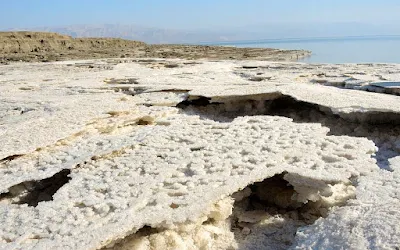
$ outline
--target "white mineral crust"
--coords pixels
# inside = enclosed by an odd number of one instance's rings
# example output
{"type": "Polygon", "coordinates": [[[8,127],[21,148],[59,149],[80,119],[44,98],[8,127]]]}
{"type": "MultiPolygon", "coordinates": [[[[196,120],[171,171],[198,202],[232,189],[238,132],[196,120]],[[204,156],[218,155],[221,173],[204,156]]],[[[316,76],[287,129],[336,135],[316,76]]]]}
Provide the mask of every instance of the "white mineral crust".
{"type": "MultiPolygon", "coordinates": [[[[400,133],[400,97],[321,85],[317,81],[343,81],[349,78],[362,81],[375,81],[378,75],[392,81],[400,79],[400,65],[312,65],[297,63],[285,63],[226,61],[212,62],[200,61],[196,64],[183,64],[181,60],[172,60],[180,66],[175,68],[150,67],[151,62],[125,60],[110,69],[74,67],[74,61],[36,64],[17,63],[0,67],[0,249],[99,249],[103,248],[128,249],[225,249],[266,247],[303,249],[393,249],[400,246],[400,133]],[[356,136],[356,132],[368,134],[359,127],[352,134],[330,135],[330,129],[316,122],[300,122],[278,115],[258,114],[251,116],[241,113],[229,121],[209,118],[220,116],[221,108],[213,105],[225,105],[223,110],[235,113],[238,103],[258,102],[260,112],[264,101],[275,100],[287,96],[296,101],[313,105],[328,115],[340,117],[349,124],[359,122],[388,123],[389,128],[368,136],[356,136]],[[295,195],[268,199],[282,207],[318,204],[319,212],[327,214],[313,223],[297,225],[298,218],[273,217],[260,210],[238,212],[238,223],[246,223],[239,238],[232,228],[235,205],[250,195],[248,186],[280,174],[294,188],[295,195]],[[50,178],[65,170],[70,170],[70,180],[52,194],[52,198],[41,201],[35,206],[28,205],[23,196],[32,191],[34,183],[50,178]],[[262,225],[281,222],[289,220],[287,230],[272,239],[261,239],[262,225]],[[209,107],[183,109],[177,104],[207,97],[209,107]],[[375,157],[379,149],[380,160],[389,166],[386,170],[379,167],[375,157]]],[[[107,60],[85,62],[105,64],[107,60]]],[[[248,114],[255,108],[250,104],[248,114]]]]}

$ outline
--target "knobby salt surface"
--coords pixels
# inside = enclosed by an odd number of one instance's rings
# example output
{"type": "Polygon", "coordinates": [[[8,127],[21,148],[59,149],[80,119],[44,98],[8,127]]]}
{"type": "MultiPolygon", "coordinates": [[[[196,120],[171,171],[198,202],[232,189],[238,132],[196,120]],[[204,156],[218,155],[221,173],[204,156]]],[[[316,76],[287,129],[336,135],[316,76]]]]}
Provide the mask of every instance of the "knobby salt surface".
{"type": "Polygon", "coordinates": [[[394,249],[400,246],[400,96],[320,85],[327,82],[371,82],[384,79],[392,81],[400,80],[400,65],[342,65],[229,61],[198,61],[190,63],[182,60],[85,60],[86,68],[82,67],[82,61],[33,64],[11,64],[0,68],[0,249],[264,249],[345,248],[394,249]],[[169,68],[171,62],[178,67],[169,68]]]}

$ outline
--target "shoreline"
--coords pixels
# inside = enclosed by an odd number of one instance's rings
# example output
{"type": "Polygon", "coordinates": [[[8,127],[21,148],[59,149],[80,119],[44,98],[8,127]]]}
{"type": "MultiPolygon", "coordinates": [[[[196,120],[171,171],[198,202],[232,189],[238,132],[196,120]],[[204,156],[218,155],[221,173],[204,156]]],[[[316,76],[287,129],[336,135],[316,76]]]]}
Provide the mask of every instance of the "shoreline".
{"type": "Polygon", "coordinates": [[[0,63],[3,64],[14,61],[35,62],[46,62],[85,59],[116,58],[150,58],[181,59],[196,60],[200,59],[219,60],[252,60],[275,61],[297,61],[302,59],[311,55],[311,51],[301,50],[285,50],[269,48],[243,48],[220,46],[196,45],[162,44],[146,44],[142,42],[110,38],[73,38],[55,33],[35,32],[0,32],[0,63]]]}

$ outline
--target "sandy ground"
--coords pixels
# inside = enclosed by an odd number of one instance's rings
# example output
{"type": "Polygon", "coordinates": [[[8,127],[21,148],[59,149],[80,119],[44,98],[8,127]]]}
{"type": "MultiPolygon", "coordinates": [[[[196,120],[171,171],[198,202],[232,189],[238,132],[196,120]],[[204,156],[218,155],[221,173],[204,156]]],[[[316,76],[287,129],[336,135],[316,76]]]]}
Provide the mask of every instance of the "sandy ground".
{"type": "Polygon", "coordinates": [[[341,65],[259,61],[156,59],[125,58],[41,63],[14,63],[0,66],[0,189],[0,249],[396,249],[400,244],[400,174],[400,96],[376,93],[323,85],[327,83],[362,84],[384,79],[400,81],[400,64],[355,64],[341,65]]]}

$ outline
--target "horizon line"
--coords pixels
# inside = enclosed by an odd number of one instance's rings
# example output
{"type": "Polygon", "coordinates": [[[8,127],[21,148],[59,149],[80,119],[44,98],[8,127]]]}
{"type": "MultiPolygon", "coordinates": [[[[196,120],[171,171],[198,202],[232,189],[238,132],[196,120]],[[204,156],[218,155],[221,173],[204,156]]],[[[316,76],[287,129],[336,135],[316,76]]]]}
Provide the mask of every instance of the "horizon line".
{"type": "Polygon", "coordinates": [[[217,45],[246,44],[272,43],[281,43],[304,42],[316,42],[327,41],[344,40],[342,39],[351,40],[373,40],[386,39],[390,38],[395,40],[400,39],[400,34],[396,35],[390,34],[392,35],[368,35],[346,36],[335,36],[313,37],[298,37],[278,38],[256,39],[247,40],[225,41],[210,41],[194,43],[189,44],[212,45],[217,45]]]}

